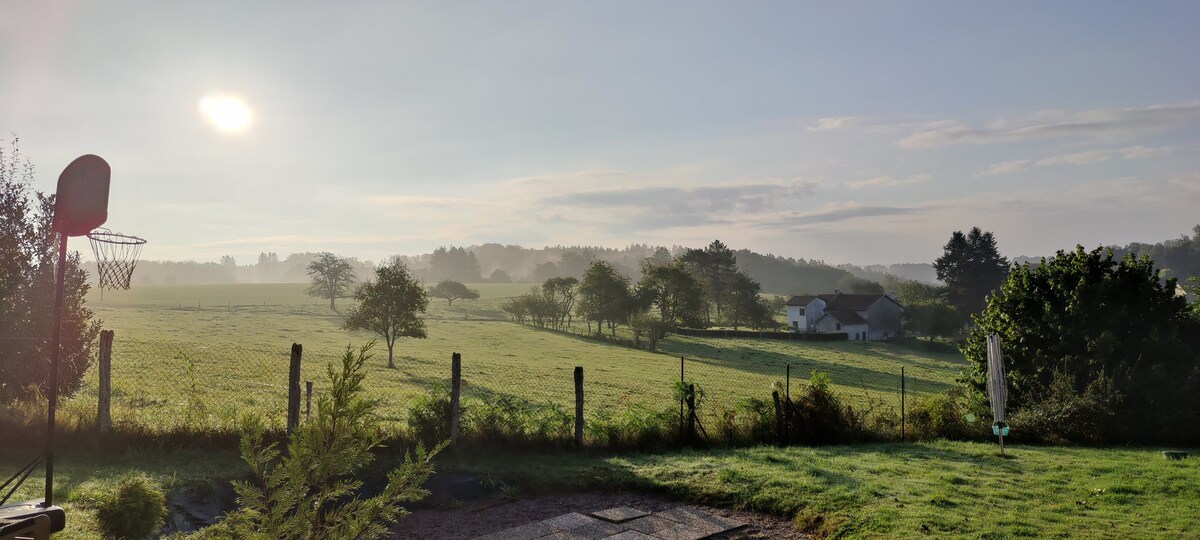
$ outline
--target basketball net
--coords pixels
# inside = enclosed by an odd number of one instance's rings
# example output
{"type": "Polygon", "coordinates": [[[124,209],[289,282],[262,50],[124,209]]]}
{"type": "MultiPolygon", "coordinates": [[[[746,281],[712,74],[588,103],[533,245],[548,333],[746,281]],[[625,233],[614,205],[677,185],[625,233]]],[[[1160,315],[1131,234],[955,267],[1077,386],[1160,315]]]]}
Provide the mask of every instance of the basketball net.
{"type": "Polygon", "coordinates": [[[108,289],[117,289],[126,290],[130,288],[131,278],[139,257],[142,246],[146,243],[144,239],[134,236],[111,232],[106,229],[98,229],[87,234],[96,259],[99,286],[101,290],[108,289]]]}

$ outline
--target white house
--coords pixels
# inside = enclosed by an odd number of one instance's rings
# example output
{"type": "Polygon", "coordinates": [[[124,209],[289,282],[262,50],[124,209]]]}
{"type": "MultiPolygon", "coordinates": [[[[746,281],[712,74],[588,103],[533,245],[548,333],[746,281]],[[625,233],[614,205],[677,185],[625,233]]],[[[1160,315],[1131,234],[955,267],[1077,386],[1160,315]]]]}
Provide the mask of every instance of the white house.
{"type": "Polygon", "coordinates": [[[786,302],[788,325],[793,332],[835,333],[842,332],[848,334],[850,340],[884,340],[903,335],[902,317],[903,307],[890,296],[885,294],[844,294],[837,292],[833,294],[794,296],[786,302]]]}

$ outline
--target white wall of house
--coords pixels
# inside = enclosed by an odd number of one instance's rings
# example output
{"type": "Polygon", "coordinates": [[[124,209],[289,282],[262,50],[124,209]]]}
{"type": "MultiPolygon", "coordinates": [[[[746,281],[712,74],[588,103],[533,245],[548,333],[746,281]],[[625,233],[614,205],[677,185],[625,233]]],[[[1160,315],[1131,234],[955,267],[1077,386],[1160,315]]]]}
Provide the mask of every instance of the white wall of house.
{"type": "Polygon", "coordinates": [[[868,333],[868,326],[865,324],[843,325],[832,316],[822,318],[816,322],[816,331],[822,333],[847,333],[850,340],[862,340],[866,338],[868,333]]]}
{"type": "Polygon", "coordinates": [[[801,332],[807,332],[808,324],[806,319],[804,306],[787,306],[787,313],[788,327],[790,331],[801,332]]]}
{"type": "Polygon", "coordinates": [[[806,306],[787,306],[788,329],[792,331],[805,332],[817,332],[816,321],[824,314],[825,302],[819,299],[814,299],[806,306]]]}

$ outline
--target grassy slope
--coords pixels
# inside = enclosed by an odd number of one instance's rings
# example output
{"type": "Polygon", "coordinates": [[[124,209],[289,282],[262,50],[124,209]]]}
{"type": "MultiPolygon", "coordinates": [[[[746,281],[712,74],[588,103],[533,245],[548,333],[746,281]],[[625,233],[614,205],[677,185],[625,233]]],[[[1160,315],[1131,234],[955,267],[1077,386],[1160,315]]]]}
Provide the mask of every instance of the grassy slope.
{"type": "MultiPolygon", "coordinates": [[[[448,380],[450,352],[463,353],[467,394],[511,394],[568,408],[573,404],[572,368],[584,365],[589,407],[622,407],[633,403],[657,410],[671,406],[671,383],[678,378],[678,355],[688,356],[688,378],[705,390],[710,404],[728,405],[748,396],[769,399],[771,383],[784,380],[786,363],[793,364],[793,378],[806,379],[814,368],[832,373],[835,386],[857,401],[869,396],[890,405],[898,404],[899,366],[908,366],[909,391],[918,394],[946,388],[962,364],[957,354],[879,343],[807,343],[764,340],[672,338],[661,345],[665,355],[634,350],[505,322],[498,306],[506,298],[528,291],[526,284],[473,284],[483,295],[480,301],[430,302],[427,340],[401,339],[396,348],[398,370],[387,369],[382,345],[377,348],[368,384],[398,420],[401,409],[432,384],[448,380]]],[[[88,303],[117,335],[114,351],[114,418],[157,425],[171,422],[229,426],[247,407],[272,413],[278,422],[285,407],[287,349],[293,341],[305,345],[305,379],[315,381],[318,394],[324,381],[323,366],[349,344],[359,345],[373,338],[369,333],[341,330],[342,315],[329,310],[325,301],[303,295],[303,284],[243,284],[231,285],[141,287],[130,291],[107,291],[102,302],[94,291],[88,303]]],[[[95,398],[91,387],[78,397],[77,415],[85,418],[95,398]]],[[[338,308],[344,312],[350,301],[341,299],[338,308]]]]}
{"type": "Polygon", "coordinates": [[[939,442],[926,444],[886,444],[843,447],[777,449],[772,447],[622,456],[602,458],[584,456],[502,457],[459,463],[458,468],[509,480],[520,488],[544,491],[588,489],[637,489],[659,491],[696,502],[752,509],[789,517],[800,514],[825,533],[854,538],[1001,538],[1024,537],[1124,538],[1192,538],[1200,528],[1200,460],[1168,461],[1153,449],[1099,449],[1036,447],[1010,447],[1008,460],[999,457],[993,444],[939,442]]]}

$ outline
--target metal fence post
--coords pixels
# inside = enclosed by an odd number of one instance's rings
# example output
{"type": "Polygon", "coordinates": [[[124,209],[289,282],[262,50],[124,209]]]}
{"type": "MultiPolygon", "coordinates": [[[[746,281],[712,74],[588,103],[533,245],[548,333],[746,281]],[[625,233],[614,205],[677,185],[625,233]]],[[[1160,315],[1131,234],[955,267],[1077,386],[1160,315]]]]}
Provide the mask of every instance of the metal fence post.
{"type": "Polygon", "coordinates": [[[291,350],[288,387],[287,431],[290,436],[299,425],[300,393],[301,360],[302,354],[302,346],[297,343],[293,343],[291,350]]]}
{"type": "Polygon", "coordinates": [[[97,426],[100,433],[108,433],[111,429],[112,424],[111,417],[111,358],[114,335],[113,330],[105,330],[100,332],[100,343],[98,356],[99,370],[99,390],[97,416],[97,426]]]}
{"type": "Polygon", "coordinates": [[[786,364],[785,385],[784,419],[783,441],[785,445],[790,445],[790,412],[792,408],[790,398],[790,363],[786,364]]]}
{"type": "Polygon", "coordinates": [[[307,420],[310,418],[311,414],[312,399],[313,387],[314,383],[310,380],[311,381],[306,381],[306,396],[305,419],[307,420]]]}
{"type": "Polygon", "coordinates": [[[901,366],[901,439],[903,442],[906,438],[906,418],[905,413],[906,391],[905,370],[905,366],[901,366]]]}
{"type": "Polygon", "coordinates": [[[575,420],[574,441],[576,446],[580,446],[583,444],[584,428],[584,401],[583,378],[584,374],[582,366],[576,366],[574,371],[575,393],[575,420]]]}
{"type": "Polygon", "coordinates": [[[459,436],[461,407],[460,405],[461,393],[461,353],[453,352],[452,357],[451,398],[450,437],[451,444],[456,444],[459,436]]]}
{"type": "MultiPolygon", "coordinates": [[[[685,398],[681,395],[680,402],[679,425],[679,431],[681,438],[684,436],[684,412],[685,398]]],[[[685,357],[681,355],[680,360],[680,381],[681,385],[685,383],[685,357]]]]}

